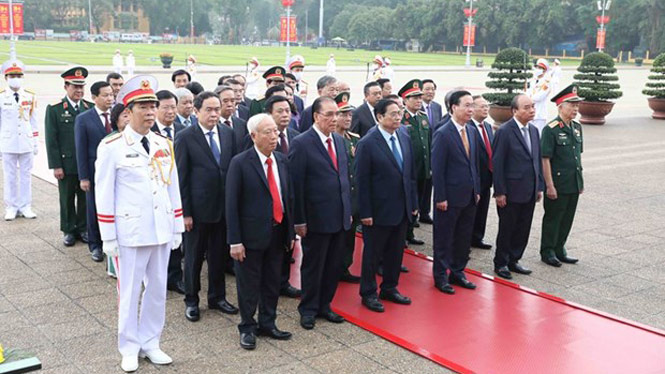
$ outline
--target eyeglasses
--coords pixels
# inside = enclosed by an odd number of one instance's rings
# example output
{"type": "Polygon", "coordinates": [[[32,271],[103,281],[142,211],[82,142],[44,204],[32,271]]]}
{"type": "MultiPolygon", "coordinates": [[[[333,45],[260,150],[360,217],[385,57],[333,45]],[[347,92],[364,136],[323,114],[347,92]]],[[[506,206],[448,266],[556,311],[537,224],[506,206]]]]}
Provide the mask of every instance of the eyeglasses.
{"type": "Polygon", "coordinates": [[[395,111],[392,111],[388,113],[386,113],[387,116],[395,118],[400,118],[403,116],[404,112],[403,110],[399,110],[395,111]]]}
{"type": "Polygon", "coordinates": [[[326,118],[337,117],[339,117],[341,114],[342,113],[338,111],[336,112],[328,112],[324,113],[316,112],[320,115],[326,118]]]}

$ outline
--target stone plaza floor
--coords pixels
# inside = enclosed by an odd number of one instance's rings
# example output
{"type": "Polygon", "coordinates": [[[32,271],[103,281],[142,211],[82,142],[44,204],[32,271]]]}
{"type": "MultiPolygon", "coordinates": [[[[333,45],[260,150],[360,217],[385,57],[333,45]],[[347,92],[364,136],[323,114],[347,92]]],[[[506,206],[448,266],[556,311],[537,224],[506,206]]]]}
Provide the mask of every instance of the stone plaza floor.
{"type": "MultiPolygon", "coordinates": [[[[626,99],[621,99],[605,126],[585,126],[583,162],[586,190],[581,198],[568,247],[570,255],[581,258],[579,264],[553,268],[540,262],[538,253],[542,204],[537,205],[529,244],[522,263],[534,271],[530,276],[515,275],[513,282],[600,310],[665,330],[665,193],[665,121],[651,120],[644,96],[637,97],[647,71],[630,71],[621,79],[626,86],[626,99]]],[[[42,373],[55,374],[88,373],[120,373],[120,357],[116,347],[116,282],[106,275],[104,265],[92,262],[86,246],[63,247],[60,230],[57,190],[44,173],[36,173],[45,179],[33,178],[33,208],[39,217],[35,220],[18,219],[12,222],[0,221],[0,343],[5,347],[22,349],[36,354],[43,364],[42,373]]],[[[185,320],[182,296],[169,292],[167,306],[167,322],[162,339],[162,348],[174,358],[173,365],[159,368],[143,360],[138,373],[214,373],[448,373],[447,369],[348,323],[337,325],[318,320],[315,330],[307,331],[298,326],[297,300],[280,298],[277,326],[294,333],[292,341],[280,342],[259,338],[257,350],[248,352],[239,348],[237,326],[239,318],[207,310],[203,302],[201,320],[195,324],[185,320]]],[[[469,267],[491,275],[493,251],[473,249],[469,267]]],[[[53,83],[45,93],[46,104],[63,95],[59,78],[49,75],[44,78],[53,83]]],[[[431,255],[431,226],[423,225],[416,235],[427,243],[413,248],[431,255]]],[[[494,243],[497,227],[496,209],[491,205],[486,240],[494,243]]],[[[228,300],[237,305],[234,277],[227,276],[228,300]]],[[[474,75],[470,86],[480,87],[482,77],[474,75]]],[[[45,169],[43,148],[37,169],[45,169]]],[[[457,84],[450,73],[450,87],[457,84]]]]}

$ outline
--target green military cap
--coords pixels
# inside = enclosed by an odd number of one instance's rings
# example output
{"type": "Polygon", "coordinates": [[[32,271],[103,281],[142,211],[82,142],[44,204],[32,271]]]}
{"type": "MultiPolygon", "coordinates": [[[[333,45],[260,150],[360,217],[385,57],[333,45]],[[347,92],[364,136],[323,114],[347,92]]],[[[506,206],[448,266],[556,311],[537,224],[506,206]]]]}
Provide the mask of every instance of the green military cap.
{"type": "Polygon", "coordinates": [[[578,102],[584,100],[577,95],[578,89],[579,88],[575,85],[572,84],[567,87],[554,96],[551,100],[553,102],[558,106],[565,102],[578,102]]]}
{"type": "Polygon", "coordinates": [[[68,83],[75,85],[84,85],[86,84],[85,80],[88,75],[88,71],[86,68],[79,66],[70,69],[61,74],[61,77],[68,83]]]}
{"type": "Polygon", "coordinates": [[[279,66],[274,66],[270,68],[263,74],[263,78],[267,80],[276,81],[284,81],[284,78],[285,70],[283,67],[279,66]]]}
{"type": "Polygon", "coordinates": [[[347,112],[352,110],[356,108],[349,104],[350,93],[346,92],[342,92],[335,97],[335,100],[337,104],[338,110],[341,112],[347,112]]]}
{"type": "Polygon", "coordinates": [[[422,96],[423,94],[421,90],[422,84],[421,80],[417,79],[413,79],[405,84],[399,91],[398,93],[400,97],[405,98],[415,96],[422,96]]]}

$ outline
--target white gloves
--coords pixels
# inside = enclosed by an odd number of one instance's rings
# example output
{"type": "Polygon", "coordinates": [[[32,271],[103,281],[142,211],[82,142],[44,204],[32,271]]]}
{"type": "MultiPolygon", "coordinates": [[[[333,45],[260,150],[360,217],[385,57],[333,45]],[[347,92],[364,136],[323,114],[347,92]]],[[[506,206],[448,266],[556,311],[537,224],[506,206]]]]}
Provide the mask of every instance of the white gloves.
{"type": "Polygon", "coordinates": [[[109,257],[114,257],[118,256],[119,252],[118,251],[118,245],[117,240],[109,240],[103,242],[103,252],[109,257]]]}
{"type": "Polygon", "coordinates": [[[38,153],[38,146],[35,142],[33,149],[33,154],[36,156],[38,153]]]}
{"type": "Polygon", "coordinates": [[[178,233],[179,234],[174,234],[172,246],[172,250],[175,250],[179,248],[182,242],[182,234],[178,233]]]}

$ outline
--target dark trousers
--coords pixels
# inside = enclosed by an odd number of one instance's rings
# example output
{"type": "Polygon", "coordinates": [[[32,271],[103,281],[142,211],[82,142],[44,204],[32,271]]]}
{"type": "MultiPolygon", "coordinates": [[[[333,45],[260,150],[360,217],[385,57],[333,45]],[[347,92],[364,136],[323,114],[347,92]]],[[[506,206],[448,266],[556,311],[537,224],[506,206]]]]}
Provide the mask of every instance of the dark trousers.
{"type": "Polygon", "coordinates": [[[183,253],[182,246],[172,251],[171,250],[170,254],[168,266],[167,286],[175,285],[179,282],[183,281],[183,274],[182,265],[183,253]]]}
{"type": "Polygon", "coordinates": [[[363,226],[363,255],[360,288],[360,294],[363,298],[375,295],[377,290],[376,273],[379,259],[382,258],[383,274],[381,286],[381,290],[389,292],[395,290],[398,284],[403,255],[404,241],[406,236],[407,224],[407,220],[403,219],[401,223],[395,226],[363,226]]]}
{"type": "Polygon", "coordinates": [[[208,303],[212,304],[226,298],[225,285],[225,275],[224,270],[226,265],[229,249],[226,243],[226,226],[225,221],[214,223],[197,223],[195,220],[193,229],[184,235],[185,247],[185,304],[189,306],[198,306],[199,300],[198,292],[201,288],[201,272],[204,256],[208,266],[208,303]]]}
{"type": "Polygon", "coordinates": [[[499,225],[496,243],[496,251],[494,259],[494,266],[497,268],[517,263],[522,257],[528,243],[535,205],[535,198],[526,203],[520,203],[508,202],[506,206],[502,208],[498,208],[499,221],[499,225]]]}
{"type": "Polygon", "coordinates": [[[301,277],[302,297],[298,309],[301,316],[315,316],[329,311],[331,302],[335,294],[341,273],[345,247],[345,230],[334,233],[327,234],[308,232],[306,237],[302,239],[303,259],[301,267],[301,277]]]}
{"type": "Polygon", "coordinates": [[[88,237],[88,247],[91,252],[96,248],[102,248],[102,243],[99,225],[97,218],[95,199],[95,187],[93,182],[91,180],[89,191],[85,192],[86,196],[86,222],[88,237]]]}
{"type": "Polygon", "coordinates": [[[578,192],[573,194],[559,194],[557,200],[551,200],[546,197],[544,199],[544,214],[542,223],[541,246],[540,252],[543,259],[554,255],[560,257],[567,256],[565,245],[573,223],[579,196],[578,192]]]}
{"type": "Polygon", "coordinates": [[[433,264],[433,275],[435,284],[443,284],[448,283],[448,279],[447,270],[450,270],[450,277],[464,278],[463,272],[468,262],[470,251],[470,243],[476,207],[474,200],[470,200],[468,205],[464,207],[449,207],[445,212],[435,209],[434,217],[433,244],[434,259],[433,264]]]}
{"type": "Polygon", "coordinates": [[[432,178],[426,179],[418,179],[417,184],[419,204],[419,212],[421,216],[425,216],[429,215],[431,210],[432,192],[432,178]]]}
{"type": "Polygon", "coordinates": [[[281,268],[280,275],[280,289],[284,290],[290,286],[291,268],[291,260],[293,257],[293,251],[289,250],[290,251],[285,252],[282,258],[281,268]]]}
{"type": "Polygon", "coordinates": [[[486,229],[486,224],[491,197],[491,183],[486,186],[481,186],[480,199],[477,205],[475,218],[474,220],[471,243],[475,244],[479,243],[483,241],[486,229]]]}
{"type": "Polygon", "coordinates": [[[285,253],[285,244],[286,226],[282,224],[273,227],[270,245],[269,247],[260,249],[246,248],[245,252],[246,256],[243,262],[235,261],[235,269],[239,308],[241,317],[241,322],[238,327],[241,333],[256,332],[257,327],[269,330],[275,328],[276,310],[278,304],[280,271],[283,257],[288,257],[285,253]],[[258,325],[254,317],[258,305],[259,310],[258,325]]]}
{"type": "Polygon", "coordinates": [[[355,247],[356,235],[357,227],[361,224],[357,216],[353,216],[352,223],[350,230],[345,232],[345,251],[343,261],[343,273],[349,273],[349,269],[353,262],[354,253],[355,247]]]}
{"type": "Polygon", "coordinates": [[[63,179],[58,180],[59,199],[60,207],[60,228],[63,233],[77,235],[86,232],[86,216],[87,212],[86,207],[86,199],[85,192],[80,187],[80,183],[78,179],[78,175],[65,175],[63,179]]]}

